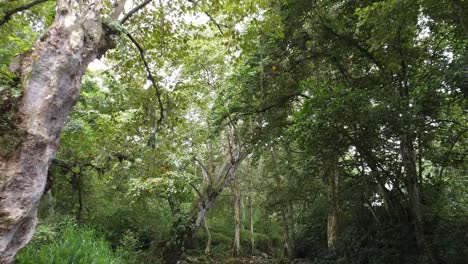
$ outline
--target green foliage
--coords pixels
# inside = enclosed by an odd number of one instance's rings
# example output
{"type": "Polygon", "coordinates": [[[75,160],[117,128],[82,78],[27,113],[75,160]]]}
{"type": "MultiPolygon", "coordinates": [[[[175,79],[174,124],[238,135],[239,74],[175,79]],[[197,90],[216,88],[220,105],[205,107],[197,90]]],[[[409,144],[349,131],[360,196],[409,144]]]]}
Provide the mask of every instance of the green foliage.
{"type": "MultiPolygon", "coordinates": [[[[235,136],[248,156],[236,172],[241,192],[241,252],[244,257],[251,255],[250,224],[254,226],[255,254],[266,253],[277,258],[307,258],[317,263],[424,263],[428,261],[417,246],[409,193],[412,180],[417,182],[425,237],[443,263],[464,263],[468,254],[466,241],[468,206],[466,171],[467,128],[466,73],[466,36],[458,0],[375,1],[307,0],[285,1],[251,0],[181,1],[155,1],[135,14],[124,27],[116,21],[103,20],[113,35],[128,30],[141,46],[160,92],[161,105],[147,75],[140,53],[127,38],[120,38],[115,49],[105,55],[106,71],[88,72],[82,80],[81,96],[64,129],[57,157],[49,169],[53,185],[40,210],[41,223],[32,242],[19,256],[18,263],[158,263],[167,248],[178,248],[190,255],[203,255],[207,236],[201,226],[194,236],[193,214],[200,201],[198,192],[209,189],[194,158],[204,161],[207,169],[216,173],[232,154],[227,138],[235,136]],[[335,251],[327,249],[327,218],[335,201],[339,205],[340,231],[335,251]],[[403,140],[412,148],[409,160],[416,168],[412,178],[408,176],[408,160],[403,160],[403,140]],[[333,172],[338,174],[339,189],[336,200],[331,199],[330,185],[333,172]],[[235,123],[236,129],[225,129],[235,123]],[[162,105],[164,117],[160,122],[162,105]]],[[[0,156],[17,146],[19,117],[16,113],[21,94],[16,77],[7,67],[14,56],[27,50],[53,20],[54,2],[49,2],[16,15],[0,30],[0,67],[0,156]]],[[[212,241],[212,256],[226,262],[231,254],[234,228],[232,193],[225,187],[208,214],[212,241]]],[[[26,1],[8,1],[0,5],[1,13],[26,1]]],[[[105,12],[111,9],[112,1],[105,1],[105,12]]]]}
{"type": "Polygon", "coordinates": [[[56,236],[55,240],[41,246],[41,240],[37,244],[33,242],[20,253],[17,259],[17,263],[53,264],[74,263],[80,264],[97,263],[95,264],[123,263],[112,251],[108,243],[102,237],[98,236],[94,230],[84,227],[78,228],[69,226],[64,229],[62,234],[58,236],[52,232],[46,232],[47,228],[43,228],[38,240],[48,237],[46,239],[56,236]]]}

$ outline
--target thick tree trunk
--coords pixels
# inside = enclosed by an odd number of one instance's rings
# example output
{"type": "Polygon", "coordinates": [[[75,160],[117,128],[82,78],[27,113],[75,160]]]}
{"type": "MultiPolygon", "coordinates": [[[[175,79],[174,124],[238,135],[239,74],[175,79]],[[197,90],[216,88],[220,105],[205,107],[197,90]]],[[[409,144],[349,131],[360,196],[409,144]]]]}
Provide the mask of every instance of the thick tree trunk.
{"type": "Polygon", "coordinates": [[[336,248],[336,243],[338,238],[339,232],[339,202],[338,198],[339,178],[339,173],[336,164],[332,164],[333,169],[330,169],[330,175],[328,175],[328,202],[329,208],[328,208],[327,231],[327,241],[328,249],[333,250],[336,248]]]}
{"type": "Polygon", "coordinates": [[[239,202],[240,198],[239,197],[240,189],[237,180],[233,180],[232,191],[233,195],[234,223],[234,236],[233,253],[233,257],[239,257],[240,255],[240,225],[239,206],[239,202]]]}
{"type": "Polygon", "coordinates": [[[37,207],[44,190],[46,183],[48,167],[55,155],[58,145],[59,137],[71,109],[78,99],[81,78],[90,62],[101,55],[113,46],[99,19],[100,5],[95,5],[89,9],[86,15],[78,20],[74,14],[69,2],[58,0],[57,5],[57,13],[54,23],[34,46],[31,52],[22,55],[12,64],[12,68],[19,76],[23,90],[17,113],[21,120],[18,130],[18,144],[0,157],[0,263],[5,264],[13,262],[18,251],[32,238],[37,222],[37,207]]]}

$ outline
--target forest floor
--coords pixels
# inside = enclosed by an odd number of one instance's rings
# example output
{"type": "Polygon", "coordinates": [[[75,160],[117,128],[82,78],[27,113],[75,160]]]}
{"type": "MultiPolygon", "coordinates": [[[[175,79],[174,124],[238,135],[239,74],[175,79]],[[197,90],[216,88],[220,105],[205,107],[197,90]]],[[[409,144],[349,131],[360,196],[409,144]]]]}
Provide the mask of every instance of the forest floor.
{"type": "Polygon", "coordinates": [[[289,260],[268,258],[256,256],[251,256],[249,257],[230,258],[224,259],[211,258],[199,257],[201,258],[193,257],[188,257],[179,263],[183,264],[310,264],[312,263],[302,259],[289,260]]]}

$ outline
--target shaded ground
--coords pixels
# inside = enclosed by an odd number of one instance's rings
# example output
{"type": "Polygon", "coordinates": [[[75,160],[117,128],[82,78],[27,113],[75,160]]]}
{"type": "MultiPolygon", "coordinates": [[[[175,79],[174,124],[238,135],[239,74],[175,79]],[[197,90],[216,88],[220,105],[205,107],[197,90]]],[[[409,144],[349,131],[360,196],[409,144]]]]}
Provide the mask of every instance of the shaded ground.
{"type": "Polygon", "coordinates": [[[179,263],[183,264],[312,264],[312,263],[302,259],[288,260],[276,259],[264,257],[256,256],[252,256],[250,257],[229,258],[223,259],[219,259],[208,257],[187,257],[179,263]]]}

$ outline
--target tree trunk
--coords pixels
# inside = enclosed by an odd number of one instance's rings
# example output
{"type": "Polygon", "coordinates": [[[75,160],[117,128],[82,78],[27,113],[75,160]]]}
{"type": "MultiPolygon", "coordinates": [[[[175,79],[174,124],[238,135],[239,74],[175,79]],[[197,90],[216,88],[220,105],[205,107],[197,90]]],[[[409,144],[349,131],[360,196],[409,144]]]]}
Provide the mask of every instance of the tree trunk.
{"type": "Polygon", "coordinates": [[[81,79],[89,63],[103,54],[114,46],[99,18],[101,6],[98,1],[89,9],[87,14],[80,19],[76,17],[69,1],[57,0],[57,12],[54,23],[34,46],[31,52],[26,53],[16,58],[11,67],[18,75],[23,89],[22,96],[18,105],[17,114],[21,120],[18,126],[16,146],[2,153],[0,157],[0,263],[5,264],[12,263],[18,251],[32,238],[37,222],[37,206],[45,188],[48,168],[56,153],[60,135],[71,109],[78,99],[81,79]]]}
{"type": "Polygon", "coordinates": [[[233,183],[232,188],[234,203],[233,202],[234,212],[234,236],[233,253],[233,257],[239,257],[240,255],[240,227],[239,206],[239,197],[240,189],[237,180],[234,180],[233,183]]]}
{"type": "Polygon", "coordinates": [[[183,230],[179,233],[176,232],[173,236],[174,243],[170,243],[164,251],[163,253],[164,263],[169,264],[176,264],[180,259],[184,251],[191,245],[193,236],[204,220],[207,212],[211,209],[217,199],[224,189],[226,187],[230,185],[235,180],[238,167],[247,155],[246,153],[242,154],[238,154],[236,158],[225,164],[225,165],[220,171],[212,185],[207,185],[202,194],[198,189],[197,191],[198,197],[194,204],[195,204],[192,214],[183,222],[176,222],[174,225],[174,230],[183,230]],[[184,228],[178,228],[180,224],[184,228]]]}
{"type": "Polygon", "coordinates": [[[283,210],[281,213],[282,220],[285,231],[284,236],[284,244],[286,252],[286,254],[288,258],[292,258],[292,252],[291,241],[290,228],[289,224],[287,220],[286,214],[286,210],[283,210]]]}
{"type": "Polygon", "coordinates": [[[242,215],[242,221],[240,221],[240,226],[241,230],[245,230],[246,216],[246,209],[244,195],[241,191],[240,196],[240,207],[242,215]]]}
{"type": "MultiPolygon", "coordinates": [[[[287,206],[284,206],[280,211],[279,213],[282,221],[282,225],[284,230],[283,237],[284,235],[284,244],[286,252],[286,254],[290,259],[292,256],[292,250],[291,246],[292,242],[291,239],[289,222],[287,220],[287,206]]],[[[275,149],[272,146],[271,153],[271,158],[274,168],[274,177],[276,181],[277,187],[281,192],[284,188],[284,184],[280,174],[279,173],[278,166],[275,149]]]]}
{"type": "MultiPolygon", "coordinates": [[[[251,244],[251,254],[254,255],[255,251],[255,243],[254,232],[253,213],[253,196],[252,198],[253,193],[252,178],[249,183],[250,190],[250,194],[248,198],[249,208],[250,222],[250,226],[251,244]]],[[[250,167],[250,164],[249,165],[250,167]]]]}
{"type": "Polygon", "coordinates": [[[413,140],[409,139],[406,135],[402,138],[401,145],[402,161],[403,161],[406,177],[406,186],[408,194],[409,203],[410,211],[414,226],[414,231],[417,244],[418,248],[424,252],[431,261],[431,262],[435,264],[439,262],[430,247],[425,237],[423,223],[423,219],[421,207],[421,203],[420,190],[417,171],[416,168],[416,157],[413,144],[413,140]]]}
{"type": "Polygon", "coordinates": [[[339,206],[338,195],[339,173],[337,168],[337,164],[332,164],[330,170],[328,177],[328,202],[329,208],[328,208],[327,231],[327,241],[328,249],[333,250],[336,248],[336,243],[338,238],[339,232],[339,206]]]}
{"type": "Polygon", "coordinates": [[[204,218],[204,224],[205,230],[207,234],[207,240],[205,248],[205,255],[210,255],[211,242],[212,240],[208,225],[207,220],[208,219],[204,218]]]}

